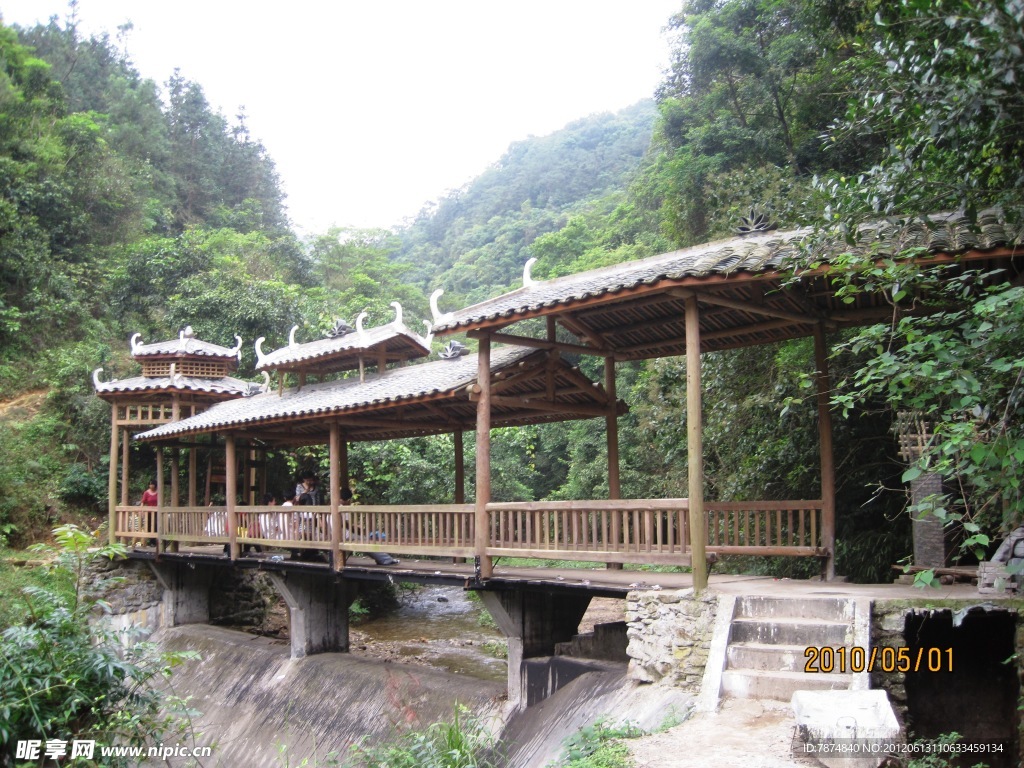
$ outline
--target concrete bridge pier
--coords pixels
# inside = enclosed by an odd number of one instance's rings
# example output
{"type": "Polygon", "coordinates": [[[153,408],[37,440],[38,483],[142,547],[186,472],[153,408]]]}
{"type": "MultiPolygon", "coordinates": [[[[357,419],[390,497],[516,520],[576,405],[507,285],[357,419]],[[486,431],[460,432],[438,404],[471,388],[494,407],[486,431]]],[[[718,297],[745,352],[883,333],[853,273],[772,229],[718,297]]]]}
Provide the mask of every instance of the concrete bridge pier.
{"type": "Polygon", "coordinates": [[[357,595],[356,586],[339,578],[334,573],[280,573],[270,572],[269,576],[276,589],[284,599],[288,608],[292,658],[301,658],[311,654],[330,652],[349,652],[348,609],[357,595]]]}
{"type": "Polygon", "coordinates": [[[579,594],[554,593],[523,589],[502,591],[482,591],[478,593],[498,626],[506,636],[508,643],[508,701],[518,709],[523,709],[541,700],[578,675],[578,670],[565,670],[568,674],[561,675],[553,657],[556,644],[569,641],[577,634],[580,622],[589,606],[591,596],[585,593],[579,594]]]}
{"type": "Polygon", "coordinates": [[[187,624],[210,623],[210,592],[213,581],[213,569],[192,563],[170,562],[148,562],[163,591],[162,610],[160,626],[171,627],[187,624]]]}

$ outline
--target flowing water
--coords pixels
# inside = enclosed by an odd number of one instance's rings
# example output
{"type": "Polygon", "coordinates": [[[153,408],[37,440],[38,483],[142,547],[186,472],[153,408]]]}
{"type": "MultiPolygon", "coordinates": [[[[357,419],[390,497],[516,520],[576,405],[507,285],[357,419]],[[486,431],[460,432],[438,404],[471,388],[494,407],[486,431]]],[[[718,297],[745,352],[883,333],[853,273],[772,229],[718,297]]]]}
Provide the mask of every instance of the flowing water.
{"type": "Polygon", "coordinates": [[[365,652],[374,656],[403,662],[430,665],[461,675],[503,683],[507,677],[507,664],[504,658],[496,658],[495,653],[503,650],[505,646],[501,632],[492,626],[481,624],[480,618],[488,616],[486,609],[466,591],[456,587],[426,586],[400,593],[400,607],[387,615],[351,625],[351,649],[356,655],[365,652]]]}

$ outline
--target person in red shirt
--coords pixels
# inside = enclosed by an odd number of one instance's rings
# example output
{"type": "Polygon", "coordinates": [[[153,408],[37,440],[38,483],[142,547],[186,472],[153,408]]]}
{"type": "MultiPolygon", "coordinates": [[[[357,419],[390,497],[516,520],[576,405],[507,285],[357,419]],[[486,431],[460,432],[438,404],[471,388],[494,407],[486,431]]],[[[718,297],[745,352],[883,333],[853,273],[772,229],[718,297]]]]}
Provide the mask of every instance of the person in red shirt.
{"type": "Polygon", "coordinates": [[[143,492],[140,505],[154,507],[158,505],[157,482],[154,480],[149,483],[148,488],[143,492]]]}

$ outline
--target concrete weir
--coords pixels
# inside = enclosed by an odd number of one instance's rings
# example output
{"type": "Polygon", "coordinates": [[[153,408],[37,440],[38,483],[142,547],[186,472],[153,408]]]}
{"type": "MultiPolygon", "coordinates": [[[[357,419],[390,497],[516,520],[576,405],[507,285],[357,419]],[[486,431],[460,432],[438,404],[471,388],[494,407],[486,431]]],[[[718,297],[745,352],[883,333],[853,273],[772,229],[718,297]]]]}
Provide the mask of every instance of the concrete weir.
{"type": "Polygon", "coordinates": [[[462,677],[431,668],[386,664],[341,653],[323,653],[295,659],[285,644],[233,630],[197,624],[162,629],[153,639],[166,651],[196,651],[201,659],[178,666],[173,677],[174,694],[191,696],[190,706],[202,713],[193,723],[202,744],[212,743],[217,764],[275,767],[310,760],[310,764],[323,764],[329,753],[341,753],[363,736],[375,742],[402,725],[422,726],[451,718],[457,702],[484,716],[497,713],[504,690],[502,684],[462,677]]]}

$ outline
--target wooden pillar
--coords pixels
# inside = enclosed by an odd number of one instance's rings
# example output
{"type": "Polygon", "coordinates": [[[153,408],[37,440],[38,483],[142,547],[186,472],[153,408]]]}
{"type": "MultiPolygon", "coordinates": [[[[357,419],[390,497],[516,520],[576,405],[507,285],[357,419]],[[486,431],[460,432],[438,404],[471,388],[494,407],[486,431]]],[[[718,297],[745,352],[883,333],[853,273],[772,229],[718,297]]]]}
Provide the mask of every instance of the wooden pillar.
{"type": "Polygon", "coordinates": [[[108,540],[110,544],[116,543],[117,492],[118,456],[119,427],[117,423],[117,406],[115,402],[112,406],[111,421],[111,435],[108,480],[108,540]]]}
{"type": "Polygon", "coordinates": [[[461,430],[456,430],[453,434],[454,441],[455,461],[455,474],[454,503],[461,504],[465,503],[465,482],[464,449],[463,434],[461,430]]]}
{"type": "Polygon", "coordinates": [[[240,555],[240,549],[237,539],[237,532],[238,528],[236,511],[237,477],[236,454],[236,442],[234,434],[227,434],[225,441],[225,499],[226,503],[230,558],[236,561],[240,555]]]}
{"type": "Polygon", "coordinates": [[[158,553],[162,550],[159,532],[160,528],[159,519],[163,509],[165,500],[164,487],[163,448],[160,446],[156,446],[156,471],[157,493],[157,506],[154,513],[156,518],[153,525],[157,532],[156,541],[156,547],[158,553]]]}
{"type": "Polygon", "coordinates": [[[691,547],[691,560],[694,588],[698,593],[707,587],[708,580],[705,547],[706,541],[703,476],[701,352],[698,303],[695,295],[685,299],[685,329],[687,368],[687,427],[689,520],[691,547]]]}
{"type": "Polygon", "coordinates": [[[476,557],[479,563],[479,573],[482,578],[490,578],[492,574],[492,560],[484,553],[490,541],[488,518],[486,507],[490,500],[491,488],[490,442],[491,402],[490,369],[490,335],[485,335],[479,341],[478,364],[478,376],[479,398],[477,402],[476,451],[475,464],[476,486],[475,513],[475,543],[476,557]]]}
{"type": "Polygon", "coordinates": [[[194,444],[189,449],[189,476],[188,499],[188,507],[197,507],[197,449],[194,444]]]}
{"type": "Polygon", "coordinates": [[[171,459],[171,499],[170,506],[175,507],[180,507],[180,490],[179,485],[180,463],[180,448],[176,446],[172,448],[171,459]]]}
{"type": "Polygon", "coordinates": [[[826,341],[823,325],[819,323],[814,329],[818,416],[821,470],[822,516],[821,536],[823,546],[829,551],[825,567],[825,578],[831,581],[835,576],[835,477],[831,417],[829,405],[830,380],[828,366],[826,341]]]}
{"type": "Polygon", "coordinates": [[[343,480],[342,463],[343,444],[340,427],[336,422],[331,422],[329,429],[329,470],[331,521],[331,564],[333,569],[337,571],[344,567],[344,554],[341,549],[342,536],[341,497],[341,488],[343,480]]]}
{"type": "Polygon", "coordinates": [[[128,429],[124,427],[120,427],[122,447],[121,486],[121,505],[126,507],[129,503],[129,472],[130,450],[130,441],[131,437],[128,429]]]}
{"type": "MultiPolygon", "coordinates": [[[[609,355],[604,359],[605,377],[605,388],[608,401],[608,412],[606,416],[606,429],[609,495],[609,499],[621,499],[619,445],[617,423],[617,402],[615,368],[615,362],[614,357],[609,355]]],[[[621,516],[613,511],[611,523],[612,546],[617,549],[621,544],[621,516]]],[[[606,567],[611,570],[621,570],[624,566],[620,563],[607,563],[606,567]]]]}

